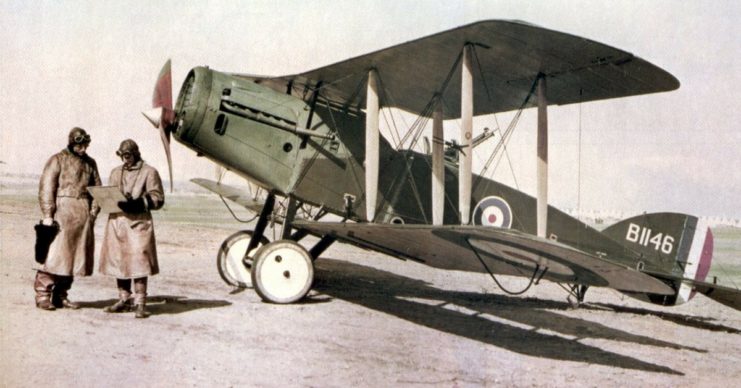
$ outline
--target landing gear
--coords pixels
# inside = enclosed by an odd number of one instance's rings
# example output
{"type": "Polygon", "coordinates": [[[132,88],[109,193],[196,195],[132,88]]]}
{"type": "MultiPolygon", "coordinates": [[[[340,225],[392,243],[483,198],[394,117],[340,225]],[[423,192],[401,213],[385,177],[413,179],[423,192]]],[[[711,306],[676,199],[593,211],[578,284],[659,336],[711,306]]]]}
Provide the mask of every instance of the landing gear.
{"type": "Polygon", "coordinates": [[[575,284],[570,286],[570,292],[567,300],[572,307],[576,308],[580,307],[584,300],[586,292],[589,287],[588,285],[581,285],[575,284]],[[574,296],[575,300],[571,298],[574,296]]]}
{"type": "MultiPolygon", "coordinates": [[[[292,230],[292,225],[297,212],[302,205],[295,197],[288,196],[288,204],[282,217],[273,213],[275,205],[275,194],[269,193],[253,231],[246,230],[235,233],[224,241],[217,257],[217,266],[221,277],[229,285],[245,288],[251,285],[265,302],[286,304],[298,301],[307,295],[313,282],[314,274],[313,261],[327,249],[336,239],[330,236],[324,236],[308,251],[296,242],[308,234],[307,230],[292,230]],[[280,240],[271,243],[263,234],[271,219],[281,223],[280,240]]],[[[311,218],[316,221],[328,213],[320,208],[311,218]]]]}
{"type": "Polygon", "coordinates": [[[217,266],[219,274],[226,284],[241,288],[246,288],[251,286],[251,281],[250,272],[253,265],[253,257],[255,253],[260,247],[269,243],[269,241],[264,235],[259,238],[256,246],[248,252],[247,250],[254,235],[253,230],[246,230],[236,232],[224,240],[217,255],[217,266]]]}
{"type": "Polygon", "coordinates": [[[309,252],[296,242],[289,240],[279,240],[263,246],[256,254],[251,274],[252,283],[257,293],[264,301],[279,304],[286,304],[295,302],[307,295],[313,282],[314,274],[314,269],[312,257],[309,252]]]}
{"type": "Polygon", "coordinates": [[[222,279],[228,284],[232,286],[243,288],[249,287],[251,282],[250,272],[253,264],[253,260],[252,256],[260,247],[269,243],[269,241],[264,235],[264,231],[268,224],[270,214],[272,213],[275,201],[275,195],[270,193],[267,197],[254,231],[248,230],[236,232],[227,238],[222,244],[217,255],[217,268],[222,279]]]}

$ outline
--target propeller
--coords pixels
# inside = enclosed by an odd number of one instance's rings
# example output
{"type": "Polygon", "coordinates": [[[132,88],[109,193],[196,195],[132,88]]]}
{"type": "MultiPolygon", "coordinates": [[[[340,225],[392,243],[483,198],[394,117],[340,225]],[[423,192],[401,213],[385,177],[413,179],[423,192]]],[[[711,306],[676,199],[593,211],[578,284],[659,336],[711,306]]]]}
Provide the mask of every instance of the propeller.
{"type": "Polygon", "coordinates": [[[175,117],[173,108],[172,89],[171,61],[169,58],[158,75],[153,95],[152,103],[153,109],[142,113],[153,126],[159,129],[160,136],[165,150],[168,165],[171,193],[173,190],[173,180],[170,141],[171,133],[174,129],[175,117]]]}

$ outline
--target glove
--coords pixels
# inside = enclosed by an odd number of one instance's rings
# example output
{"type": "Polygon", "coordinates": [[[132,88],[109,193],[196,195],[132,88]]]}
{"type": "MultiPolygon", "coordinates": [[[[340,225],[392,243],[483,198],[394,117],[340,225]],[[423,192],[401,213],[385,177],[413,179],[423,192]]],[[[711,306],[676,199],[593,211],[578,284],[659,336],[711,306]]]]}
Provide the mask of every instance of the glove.
{"type": "Polygon", "coordinates": [[[144,198],[142,197],[135,199],[131,199],[124,201],[119,201],[118,206],[123,212],[132,214],[143,213],[147,211],[144,198]]]}

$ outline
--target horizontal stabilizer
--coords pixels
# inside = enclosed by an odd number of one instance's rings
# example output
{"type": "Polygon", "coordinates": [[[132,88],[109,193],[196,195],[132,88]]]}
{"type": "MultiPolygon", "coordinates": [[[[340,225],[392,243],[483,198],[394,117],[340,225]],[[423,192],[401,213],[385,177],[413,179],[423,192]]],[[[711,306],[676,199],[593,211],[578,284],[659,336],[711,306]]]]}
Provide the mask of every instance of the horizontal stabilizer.
{"type": "Polygon", "coordinates": [[[741,290],[731,288],[703,282],[693,282],[697,291],[714,300],[720,303],[735,309],[741,311],[741,290]]]}
{"type": "Polygon", "coordinates": [[[667,276],[666,274],[652,273],[648,273],[659,278],[681,282],[683,286],[689,286],[694,292],[698,292],[703,294],[707,297],[714,300],[719,303],[735,309],[741,311],[741,290],[713,283],[678,277],[667,276]]]}
{"type": "Polygon", "coordinates": [[[195,178],[190,181],[204,188],[236,203],[254,212],[259,213],[262,209],[264,202],[254,200],[251,196],[246,194],[244,189],[241,189],[236,187],[216,182],[211,180],[199,178],[195,178]]]}
{"type": "Polygon", "coordinates": [[[709,298],[717,302],[740,311],[741,311],[741,291],[734,288],[720,286],[716,284],[702,282],[702,284],[695,284],[695,289],[709,298]]]}

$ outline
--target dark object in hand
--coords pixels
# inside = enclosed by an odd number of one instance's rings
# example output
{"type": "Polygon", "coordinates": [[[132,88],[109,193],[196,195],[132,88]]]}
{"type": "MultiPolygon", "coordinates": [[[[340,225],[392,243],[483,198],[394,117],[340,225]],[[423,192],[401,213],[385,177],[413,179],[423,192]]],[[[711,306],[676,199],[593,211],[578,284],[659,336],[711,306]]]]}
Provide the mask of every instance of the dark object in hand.
{"type": "Polygon", "coordinates": [[[59,231],[59,225],[55,220],[52,225],[43,225],[41,222],[34,227],[36,232],[35,255],[35,261],[40,264],[44,264],[48,255],[49,249],[51,244],[55,238],[59,231]]]}
{"type": "Polygon", "coordinates": [[[136,199],[129,199],[125,201],[119,201],[118,206],[123,212],[131,214],[144,213],[147,209],[145,203],[145,197],[141,197],[136,199]]]}

